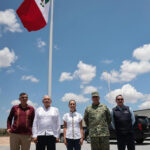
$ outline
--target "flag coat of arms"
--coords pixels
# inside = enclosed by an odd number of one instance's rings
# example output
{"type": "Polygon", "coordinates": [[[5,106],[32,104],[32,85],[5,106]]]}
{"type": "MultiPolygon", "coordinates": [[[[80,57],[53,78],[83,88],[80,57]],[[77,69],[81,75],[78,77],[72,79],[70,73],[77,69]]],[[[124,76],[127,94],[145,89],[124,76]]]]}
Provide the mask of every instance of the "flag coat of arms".
{"type": "Polygon", "coordinates": [[[41,28],[45,27],[48,21],[48,17],[50,4],[50,0],[24,0],[24,1],[17,10],[18,11],[16,11],[24,26],[29,32],[32,31],[40,30],[41,28]]]}

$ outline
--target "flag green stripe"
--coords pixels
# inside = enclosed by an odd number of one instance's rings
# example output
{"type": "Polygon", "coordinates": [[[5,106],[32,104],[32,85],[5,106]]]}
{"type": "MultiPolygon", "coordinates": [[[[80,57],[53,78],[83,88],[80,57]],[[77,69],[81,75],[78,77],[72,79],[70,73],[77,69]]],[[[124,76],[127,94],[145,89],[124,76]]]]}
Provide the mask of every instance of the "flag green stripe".
{"type": "Polygon", "coordinates": [[[45,0],[45,4],[47,4],[49,1],[50,0],[45,0]]]}

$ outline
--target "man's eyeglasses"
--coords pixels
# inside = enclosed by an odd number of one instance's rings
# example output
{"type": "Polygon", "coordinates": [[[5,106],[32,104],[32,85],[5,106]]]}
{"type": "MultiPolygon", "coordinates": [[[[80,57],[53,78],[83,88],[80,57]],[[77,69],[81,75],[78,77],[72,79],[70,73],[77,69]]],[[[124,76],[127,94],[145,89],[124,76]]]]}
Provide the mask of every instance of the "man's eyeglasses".
{"type": "Polygon", "coordinates": [[[121,98],[116,100],[120,101],[123,101],[125,99],[121,98]]]}

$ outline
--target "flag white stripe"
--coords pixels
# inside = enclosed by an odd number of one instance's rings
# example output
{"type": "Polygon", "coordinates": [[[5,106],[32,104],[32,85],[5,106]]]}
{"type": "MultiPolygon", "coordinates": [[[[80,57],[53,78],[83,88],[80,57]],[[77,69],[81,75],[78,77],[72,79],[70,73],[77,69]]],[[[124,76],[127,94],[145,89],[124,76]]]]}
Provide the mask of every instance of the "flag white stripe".
{"type": "Polygon", "coordinates": [[[44,1],[44,6],[43,8],[41,4],[39,4],[43,1],[39,0],[35,0],[35,1],[41,12],[47,24],[48,20],[49,10],[50,5],[50,1],[46,4],[45,5],[45,0],[44,1]]]}

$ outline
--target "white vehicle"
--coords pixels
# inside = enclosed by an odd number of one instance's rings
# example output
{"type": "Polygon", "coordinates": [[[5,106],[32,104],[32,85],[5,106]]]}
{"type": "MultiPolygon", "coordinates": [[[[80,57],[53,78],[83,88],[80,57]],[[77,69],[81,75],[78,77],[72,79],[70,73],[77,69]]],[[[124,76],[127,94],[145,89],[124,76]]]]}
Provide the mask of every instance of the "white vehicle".
{"type": "Polygon", "coordinates": [[[64,138],[63,134],[64,130],[63,132],[64,125],[61,125],[60,135],[59,140],[60,138],[60,143],[63,143],[64,142],[64,138]]]}

